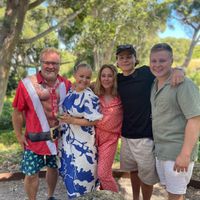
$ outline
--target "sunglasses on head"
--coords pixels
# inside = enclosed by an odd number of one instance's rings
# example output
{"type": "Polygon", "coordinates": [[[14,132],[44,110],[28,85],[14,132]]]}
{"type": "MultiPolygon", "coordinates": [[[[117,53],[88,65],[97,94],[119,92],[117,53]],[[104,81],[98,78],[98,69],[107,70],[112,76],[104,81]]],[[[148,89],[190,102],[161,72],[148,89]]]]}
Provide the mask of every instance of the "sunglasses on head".
{"type": "Polygon", "coordinates": [[[128,44],[124,45],[119,45],[118,44],[117,49],[128,49],[133,48],[133,46],[128,44]]]}

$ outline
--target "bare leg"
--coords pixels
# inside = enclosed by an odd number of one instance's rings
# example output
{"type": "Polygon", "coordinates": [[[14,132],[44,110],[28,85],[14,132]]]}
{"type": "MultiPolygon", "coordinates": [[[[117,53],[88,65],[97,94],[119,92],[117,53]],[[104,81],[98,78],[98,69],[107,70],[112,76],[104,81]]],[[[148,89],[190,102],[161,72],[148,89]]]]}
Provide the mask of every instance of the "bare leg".
{"type": "Polygon", "coordinates": [[[132,172],[130,172],[131,183],[132,187],[133,196],[133,200],[139,200],[140,192],[140,180],[138,176],[138,172],[136,171],[132,172]]]}
{"type": "Polygon", "coordinates": [[[180,195],[169,193],[168,194],[168,200],[184,200],[184,195],[180,195]]]}
{"type": "Polygon", "coordinates": [[[47,183],[48,187],[48,197],[52,197],[56,186],[58,176],[58,172],[57,169],[55,169],[47,167],[46,178],[47,183]]]}
{"type": "Polygon", "coordinates": [[[39,178],[38,173],[30,176],[25,175],[27,176],[25,176],[24,184],[25,190],[27,194],[29,200],[36,200],[36,197],[39,185],[39,178]]]}
{"type": "Polygon", "coordinates": [[[150,200],[152,195],[153,189],[153,185],[148,185],[142,182],[141,181],[141,186],[142,190],[143,200],[150,200]]]}

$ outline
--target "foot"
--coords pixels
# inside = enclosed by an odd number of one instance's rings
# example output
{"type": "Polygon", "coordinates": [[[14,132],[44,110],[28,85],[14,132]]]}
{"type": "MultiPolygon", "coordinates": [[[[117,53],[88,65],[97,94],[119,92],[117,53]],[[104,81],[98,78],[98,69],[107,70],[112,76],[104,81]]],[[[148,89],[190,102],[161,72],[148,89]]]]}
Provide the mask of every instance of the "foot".
{"type": "Polygon", "coordinates": [[[54,197],[50,197],[46,200],[56,200],[56,198],[54,197]]]}

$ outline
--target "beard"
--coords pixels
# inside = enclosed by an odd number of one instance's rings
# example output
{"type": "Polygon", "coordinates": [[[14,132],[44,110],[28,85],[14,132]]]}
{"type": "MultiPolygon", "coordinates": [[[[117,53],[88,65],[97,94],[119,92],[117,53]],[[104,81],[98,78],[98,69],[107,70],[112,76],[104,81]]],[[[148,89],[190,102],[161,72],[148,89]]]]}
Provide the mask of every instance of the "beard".
{"type": "Polygon", "coordinates": [[[58,73],[54,71],[42,71],[42,73],[41,73],[44,79],[48,82],[53,82],[57,80],[57,77],[58,73]]]}

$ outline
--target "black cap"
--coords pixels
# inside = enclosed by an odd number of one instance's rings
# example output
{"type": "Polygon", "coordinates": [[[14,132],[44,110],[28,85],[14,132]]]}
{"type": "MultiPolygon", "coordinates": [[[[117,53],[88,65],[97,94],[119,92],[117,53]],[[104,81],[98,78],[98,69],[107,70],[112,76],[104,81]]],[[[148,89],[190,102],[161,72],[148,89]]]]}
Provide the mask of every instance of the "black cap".
{"type": "Polygon", "coordinates": [[[128,51],[136,57],[136,51],[133,46],[134,45],[128,44],[124,44],[126,45],[121,45],[117,46],[116,55],[118,55],[120,53],[124,51],[128,51]]]}

